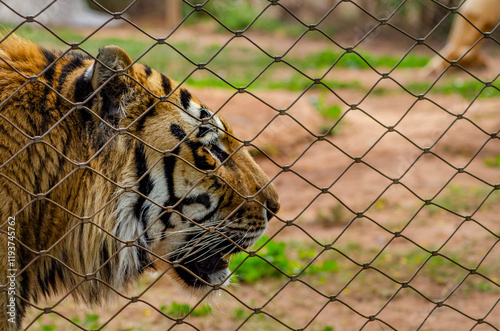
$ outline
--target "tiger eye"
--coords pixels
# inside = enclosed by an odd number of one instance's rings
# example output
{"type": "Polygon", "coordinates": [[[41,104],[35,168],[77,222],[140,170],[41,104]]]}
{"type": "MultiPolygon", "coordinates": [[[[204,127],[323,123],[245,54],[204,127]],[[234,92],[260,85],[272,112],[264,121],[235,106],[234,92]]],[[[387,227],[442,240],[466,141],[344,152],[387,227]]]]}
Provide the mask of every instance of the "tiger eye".
{"type": "Polygon", "coordinates": [[[205,108],[201,108],[200,111],[200,117],[198,118],[202,119],[211,117],[211,113],[206,109],[205,108]]]}

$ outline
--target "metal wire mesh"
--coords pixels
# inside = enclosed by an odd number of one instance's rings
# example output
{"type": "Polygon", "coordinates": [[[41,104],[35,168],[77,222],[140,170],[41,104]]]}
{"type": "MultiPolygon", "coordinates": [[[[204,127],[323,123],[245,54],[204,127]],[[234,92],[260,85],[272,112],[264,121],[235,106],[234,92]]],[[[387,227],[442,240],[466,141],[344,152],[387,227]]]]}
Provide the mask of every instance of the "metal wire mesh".
{"type": "MultiPolygon", "coordinates": [[[[163,281],[164,272],[144,281],[135,295],[118,292],[119,302],[99,323],[93,323],[91,315],[74,319],[71,310],[82,312],[82,308],[65,307],[71,290],[46,306],[30,302],[31,311],[22,328],[33,329],[44,328],[40,321],[47,316],[58,316],[57,329],[127,329],[129,312],[142,303],[141,313],[133,315],[139,324],[153,314],[156,319],[144,329],[214,329],[369,330],[424,330],[453,329],[500,330],[499,232],[499,132],[497,71],[488,72],[488,79],[455,61],[443,58],[444,66],[424,87],[412,85],[412,80],[422,69],[402,70],[404,63],[421,50],[442,57],[439,47],[429,41],[446,20],[457,16],[474,25],[460,10],[465,1],[453,6],[434,0],[424,5],[437,7],[444,12],[439,22],[424,35],[413,36],[393,20],[412,3],[402,0],[383,16],[370,12],[368,3],[354,0],[336,1],[314,22],[308,22],[284,0],[259,1],[260,10],[244,29],[235,29],[207,8],[211,1],[196,4],[184,0],[184,17],[172,30],[161,36],[127,17],[127,11],[142,1],[134,0],[120,12],[112,12],[95,0],[91,1],[108,15],[109,19],[79,42],[69,42],[54,29],[36,19],[59,0],[54,0],[35,16],[22,17],[22,23],[12,28],[12,34],[33,23],[63,44],[63,52],[54,64],[70,51],[77,50],[96,56],[82,45],[117,21],[149,40],[149,47],[132,60],[143,63],[153,50],[165,46],[191,65],[191,70],[179,78],[181,86],[196,80],[201,72],[217,77],[226,87],[223,100],[215,112],[223,115],[240,100],[261,109],[254,119],[263,124],[240,140],[246,148],[250,145],[282,195],[282,211],[270,225],[269,238],[254,250],[248,251],[235,270],[256,259],[271,267],[279,277],[265,278],[240,288],[221,289],[231,308],[218,301],[224,314],[213,311],[212,323],[195,315],[206,296],[197,300],[178,317],[149,300],[158,293],[176,301],[156,286],[163,281]],[[203,14],[223,35],[211,57],[190,54],[173,42],[189,21],[203,14]],[[221,72],[211,66],[225,51],[240,41],[266,60],[249,81],[239,85],[230,72],[221,72]],[[301,29],[276,56],[272,43],[263,41],[262,34],[254,33],[253,27],[271,11],[278,11],[301,29]],[[383,28],[404,40],[397,52],[403,55],[388,68],[374,64],[363,47],[370,44],[383,28]],[[319,40],[340,52],[320,74],[297,61],[293,54],[304,50],[304,43],[312,34],[316,35],[310,46],[319,40]],[[347,5],[371,23],[357,29],[354,42],[347,43],[328,30],[325,22],[347,5]],[[338,102],[341,112],[335,119],[320,117],[322,131],[296,108],[338,102]],[[256,84],[289,74],[298,75],[303,84],[282,98],[279,90],[255,89],[256,84]],[[269,258],[269,244],[287,241],[285,263],[269,258]],[[337,83],[349,78],[349,72],[366,78],[362,86],[353,90],[337,83]],[[464,78],[479,87],[466,97],[456,96],[464,78]],[[341,61],[359,58],[361,68],[342,70],[341,61]],[[440,84],[458,71],[460,75],[451,89],[443,91],[440,84]],[[280,141],[280,135],[301,137],[276,147],[268,142],[280,141]],[[492,90],[493,98],[483,97],[492,90]],[[328,270],[328,261],[336,261],[328,270]]],[[[1,117],[30,141],[0,167],[2,179],[15,183],[1,168],[33,144],[42,142],[75,167],[57,185],[82,169],[95,170],[66,156],[41,138],[27,135],[0,112],[1,117]]],[[[462,57],[484,40],[492,52],[499,52],[494,26],[481,36],[462,57]]],[[[50,65],[37,77],[25,77],[26,81],[14,94],[32,82],[42,82],[47,89],[63,98],[58,90],[38,79],[51,69],[50,65]]],[[[35,201],[44,199],[55,204],[47,195],[51,192],[29,192],[18,186],[32,198],[18,213],[35,201]]],[[[39,252],[18,239],[17,243],[41,257],[51,257],[50,247],[39,252]]],[[[68,233],[85,223],[92,223],[93,215],[71,215],[81,220],[68,233]]],[[[81,283],[95,279],[93,275],[81,275],[81,283]]],[[[72,112],[82,108],[81,104],[66,99],[74,105],[72,112]]],[[[113,134],[130,134],[125,128],[113,134]]],[[[47,133],[63,122],[62,117],[47,133]]],[[[132,242],[121,242],[127,246],[138,244],[132,242]]],[[[167,212],[176,212],[173,205],[167,212]]],[[[113,198],[106,206],[117,202],[113,198]]]]}

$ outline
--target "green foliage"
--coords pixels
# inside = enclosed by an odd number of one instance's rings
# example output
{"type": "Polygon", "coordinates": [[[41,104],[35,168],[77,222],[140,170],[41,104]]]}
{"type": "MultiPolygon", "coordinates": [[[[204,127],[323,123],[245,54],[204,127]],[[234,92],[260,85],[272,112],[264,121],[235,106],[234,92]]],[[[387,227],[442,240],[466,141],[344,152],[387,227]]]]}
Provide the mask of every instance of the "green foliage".
{"type": "Polygon", "coordinates": [[[500,167],[500,154],[493,157],[487,157],[483,160],[485,165],[489,167],[500,167]]]}
{"type": "Polygon", "coordinates": [[[212,309],[209,305],[203,305],[198,307],[194,309],[188,304],[178,303],[174,301],[170,307],[162,305],[159,310],[168,315],[177,318],[185,317],[184,316],[189,313],[189,316],[200,317],[208,315],[211,313],[212,309]]]}
{"type": "Polygon", "coordinates": [[[342,109],[340,105],[336,104],[328,104],[326,100],[326,94],[322,93],[316,98],[312,100],[312,103],[317,112],[324,117],[325,121],[320,128],[320,132],[323,134],[333,135],[338,132],[339,128],[338,122],[332,130],[333,125],[338,121],[342,114],[342,109]]]}
{"type": "Polygon", "coordinates": [[[423,68],[429,61],[429,57],[417,55],[408,55],[402,59],[398,56],[390,55],[373,55],[363,51],[353,53],[347,53],[343,50],[337,51],[330,49],[326,49],[318,52],[310,53],[301,58],[293,58],[289,60],[301,69],[328,68],[334,65],[338,68],[370,69],[370,66],[376,69],[391,69],[397,66],[399,68],[423,68]]]}
{"type": "MultiPolygon", "coordinates": [[[[277,242],[272,240],[268,242],[269,237],[262,237],[255,246],[260,247],[266,242],[265,246],[257,252],[256,256],[251,257],[244,253],[239,254],[233,257],[230,263],[230,269],[235,270],[235,274],[241,282],[252,283],[264,278],[276,278],[289,276],[301,273],[313,257],[317,256],[317,252],[313,249],[306,250],[301,247],[297,250],[291,243],[277,242]],[[298,256],[293,256],[293,252],[298,251],[298,256]]],[[[304,270],[303,274],[308,275],[313,275],[321,273],[339,272],[339,267],[336,261],[332,260],[327,260],[322,262],[316,262],[310,265],[304,270]]]]}
{"type": "Polygon", "coordinates": [[[247,316],[247,314],[242,308],[238,308],[234,310],[233,314],[236,319],[241,320],[245,319],[247,316]]]}
{"type": "MultiPolygon", "coordinates": [[[[241,282],[252,283],[262,278],[271,277],[279,277],[283,275],[282,273],[270,264],[271,263],[278,268],[287,270],[291,261],[288,261],[286,257],[286,244],[273,241],[269,241],[258,253],[258,255],[254,257],[250,257],[244,253],[238,254],[231,259],[230,266],[230,270],[236,270],[236,275],[241,282]],[[242,262],[243,264],[239,266],[242,262]]],[[[267,237],[262,237],[255,246],[258,247],[262,246],[268,239],[267,237]]]]}
{"type": "Polygon", "coordinates": [[[433,201],[436,206],[430,206],[429,210],[433,213],[443,210],[438,206],[457,213],[470,213],[479,206],[484,210],[492,207],[500,201],[499,195],[493,194],[489,196],[491,189],[483,187],[463,187],[465,186],[455,184],[448,187],[435,199],[433,201]],[[488,196],[488,199],[484,199],[488,196]]]}
{"type": "Polygon", "coordinates": [[[41,328],[42,331],[52,331],[56,330],[56,326],[51,324],[52,325],[42,325],[41,328]]]}
{"type": "Polygon", "coordinates": [[[220,2],[209,2],[203,7],[220,20],[225,25],[230,29],[235,31],[244,29],[252,23],[260,12],[247,1],[236,0],[236,1],[222,3],[220,2]]]}
{"type": "MultiPolygon", "coordinates": [[[[255,6],[255,3],[247,0],[235,0],[227,2],[195,0],[190,2],[194,5],[197,4],[204,4],[203,9],[207,11],[219,20],[223,25],[217,23],[216,28],[220,31],[227,31],[224,26],[233,31],[239,31],[249,29],[289,35],[298,35],[307,29],[300,24],[294,24],[278,18],[271,14],[265,13],[259,16],[264,7],[255,6]]],[[[201,20],[206,21],[214,21],[208,14],[201,12],[194,13],[196,19],[186,21],[195,24],[201,20]]],[[[182,14],[186,15],[194,9],[190,6],[184,5],[182,14]]]]}
{"type": "Polygon", "coordinates": [[[88,329],[95,329],[99,328],[100,324],[98,320],[99,320],[99,315],[95,314],[87,313],[85,315],[85,320],[83,321],[82,326],[88,329]]]}
{"type": "Polygon", "coordinates": [[[479,81],[475,80],[465,80],[456,79],[450,82],[439,82],[434,86],[429,82],[424,82],[410,83],[405,86],[409,91],[415,94],[423,94],[428,92],[432,93],[451,94],[458,94],[468,99],[472,99],[476,97],[483,99],[487,98],[500,97],[500,83],[494,83],[490,86],[487,86],[479,81]]]}
{"type": "MultiPolygon", "coordinates": [[[[452,278],[454,281],[458,281],[464,276],[459,272],[457,272],[457,265],[451,261],[443,257],[439,256],[433,256],[427,261],[426,265],[429,269],[429,275],[432,280],[436,283],[440,285],[444,285],[448,283],[452,278]]],[[[456,255],[452,259],[457,260],[456,255]]]]}

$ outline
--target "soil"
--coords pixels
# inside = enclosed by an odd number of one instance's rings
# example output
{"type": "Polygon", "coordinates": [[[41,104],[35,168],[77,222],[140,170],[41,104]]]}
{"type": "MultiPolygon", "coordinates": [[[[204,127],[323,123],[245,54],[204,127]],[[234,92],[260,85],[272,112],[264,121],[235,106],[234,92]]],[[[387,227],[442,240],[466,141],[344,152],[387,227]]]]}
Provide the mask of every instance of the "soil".
{"type": "MultiPolygon", "coordinates": [[[[278,241],[297,242],[308,248],[323,249],[317,243],[330,244],[346,254],[338,260],[351,265],[372,262],[380,251],[394,255],[413,250],[437,250],[444,255],[452,257],[466,249],[470,253],[460,263],[474,268],[480,265],[485,271],[483,278],[489,289],[483,289],[467,284],[478,276],[461,267],[453,266],[451,276],[435,269],[436,282],[418,271],[430,267],[421,263],[393,266],[383,273],[370,269],[351,274],[334,273],[319,279],[309,275],[293,281],[285,277],[264,279],[252,284],[233,284],[219,297],[211,300],[212,313],[203,317],[188,316],[180,325],[158,312],[162,305],[170,306],[173,302],[197,304],[199,299],[187,296],[166,277],[161,278],[134,304],[124,298],[107,307],[95,310],[101,323],[111,319],[105,330],[220,330],[284,330],[288,329],[327,330],[482,330],[500,329],[500,275],[487,273],[499,261],[500,206],[499,191],[493,189],[500,181],[500,168],[489,166],[487,161],[500,155],[500,140],[490,134],[499,132],[498,98],[471,100],[455,94],[429,94],[422,101],[399,88],[392,79],[404,85],[417,79],[428,79],[414,69],[396,70],[382,83],[392,90],[385,94],[367,93],[380,76],[374,72],[344,69],[333,72],[339,78],[360,80],[363,86],[360,91],[334,90],[339,95],[327,94],[327,103],[342,105],[343,115],[332,135],[318,139],[323,126],[332,127],[336,122],[319,115],[313,104],[320,92],[254,91],[243,93],[221,89],[197,89],[193,94],[229,121],[238,137],[252,142],[252,152],[280,192],[281,208],[278,216],[270,224],[268,234],[278,241]],[[409,269],[408,287],[396,283],[389,276],[409,269]],[[472,198],[466,204],[454,204],[470,194],[472,198]],[[445,210],[428,205],[427,201],[441,205],[445,210]]],[[[262,48],[285,49],[293,43],[291,39],[251,35],[262,48]]],[[[54,309],[67,317],[79,316],[80,321],[85,321],[85,310],[76,307],[68,298],[54,309]]],[[[194,42],[221,37],[210,31],[205,34],[182,29],[178,38],[190,37],[194,42]]],[[[43,324],[65,325],[61,330],[71,330],[72,326],[53,314],[35,323],[35,329],[43,324]]],[[[151,274],[126,295],[138,295],[157,279],[151,274]]],[[[301,42],[302,50],[320,49],[328,45],[327,40],[301,42]]],[[[405,54],[396,43],[384,43],[384,53],[405,54]]],[[[475,72],[482,77],[498,75],[499,67],[475,72]]],[[[468,74],[455,72],[445,76],[450,79],[468,79],[468,74]]],[[[374,52],[381,51],[374,43],[374,52]]]]}

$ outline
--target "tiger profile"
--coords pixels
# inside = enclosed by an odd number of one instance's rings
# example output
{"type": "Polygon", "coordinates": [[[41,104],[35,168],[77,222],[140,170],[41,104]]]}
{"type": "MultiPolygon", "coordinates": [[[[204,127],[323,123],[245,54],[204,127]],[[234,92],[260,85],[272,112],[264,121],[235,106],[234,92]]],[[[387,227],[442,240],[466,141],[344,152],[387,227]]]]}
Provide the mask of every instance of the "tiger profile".
{"type": "Polygon", "coordinates": [[[21,327],[26,310],[43,297],[70,292],[77,301],[89,305],[100,304],[125,288],[146,270],[153,269],[170,275],[177,284],[204,294],[226,287],[230,276],[227,259],[229,255],[249,248],[263,233],[280,206],[276,189],[233,133],[228,123],[173,80],[143,64],[135,63],[121,47],[103,46],[96,58],[76,51],[52,51],[12,34],[0,41],[0,330],[15,330],[21,327]]]}

